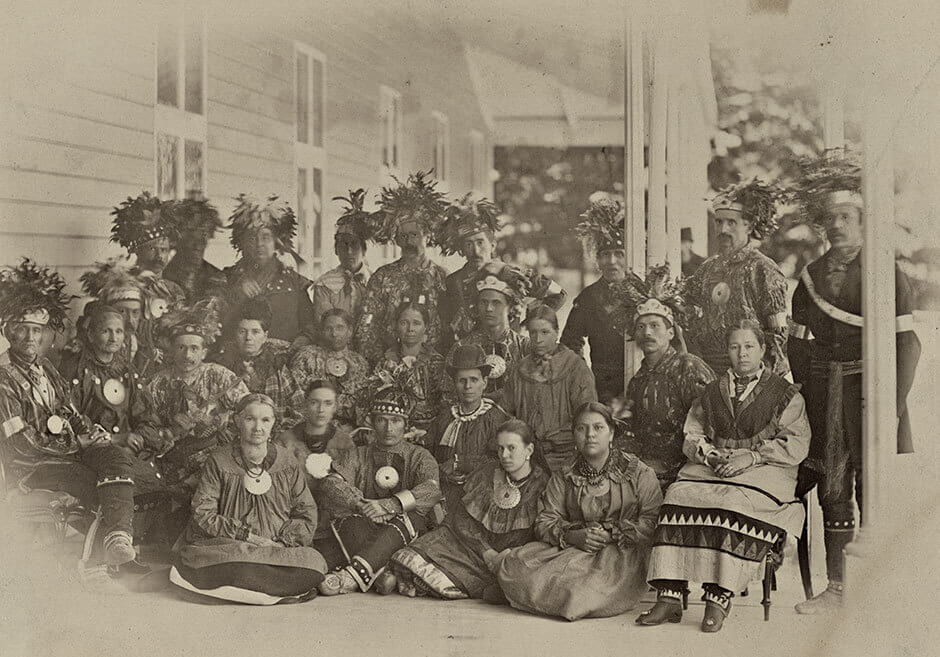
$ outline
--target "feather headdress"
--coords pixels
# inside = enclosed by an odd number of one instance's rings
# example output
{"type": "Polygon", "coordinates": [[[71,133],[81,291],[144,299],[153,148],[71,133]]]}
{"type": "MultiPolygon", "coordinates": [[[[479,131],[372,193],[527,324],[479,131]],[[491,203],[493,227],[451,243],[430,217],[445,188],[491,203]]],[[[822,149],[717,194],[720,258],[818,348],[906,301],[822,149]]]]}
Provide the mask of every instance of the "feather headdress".
{"type": "Polygon", "coordinates": [[[612,290],[617,305],[611,315],[611,320],[615,330],[626,335],[632,335],[636,318],[647,310],[651,310],[650,314],[660,314],[683,326],[685,322],[685,309],[679,285],[671,279],[669,264],[649,268],[645,281],[633,272],[627,272],[625,279],[615,284],[612,290]]]}
{"type": "Polygon", "coordinates": [[[490,200],[483,198],[476,201],[471,200],[471,194],[469,193],[460,199],[449,204],[445,212],[445,218],[439,227],[438,234],[435,239],[443,254],[448,256],[461,253],[463,240],[472,235],[482,232],[494,234],[502,228],[499,208],[490,200]]]}
{"type": "Polygon", "coordinates": [[[236,199],[238,203],[230,218],[231,237],[230,242],[235,249],[242,253],[247,239],[260,229],[268,229],[272,232],[278,252],[291,254],[298,263],[303,261],[294,249],[294,241],[297,231],[297,222],[294,212],[287,203],[279,202],[277,196],[269,196],[265,202],[261,203],[254,197],[241,193],[236,199]]]}
{"type": "Polygon", "coordinates": [[[713,198],[711,204],[713,211],[730,210],[741,213],[745,219],[751,222],[751,236],[757,239],[762,239],[776,231],[778,224],[778,206],[787,200],[787,193],[779,186],[755,178],[725,187],[713,198]]]}
{"type": "Polygon", "coordinates": [[[592,254],[607,250],[624,250],[625,222],[624,208],[621,202],[613,198],[605,197],[593,201],[585,212],[579,217],[583,220],[575,227],[576,234],[581,238],[586,254],[592,254]]]}
{"type": "Polygon", "coordinates": [[[145,191],[136,198],[129,197],[111,212],[114,217],[112,224],[111,241],[119,244],[130,252],[134,252],[142,245],[153,240],[166,237],[173,243],[177,238],[176,226],[160,199],[145,191]]]}
{"type": "Polygon", "coordinates": [[[194,335],[202,337],[206,346],[213,344],[221,333],[221,303],[217,297],[209,297],[190,306],[169,311],[159,319],[157,330],[161,337],[167,341],[171,341],[175,338],[182,335],[194,335]]]}
{"type": "Polygon", "coordinates": [[[195,232],[202,233],[208,238],[212,238],[219,229],[226,228],[216,208],[206,200],[201,198],[170,201],[164,204],[167,208],[170,218],[174,225],[177,234],[182,235],[195,232]]]}
{"type": "Polygon", "coordinates": [[[28,258],[24,258],[17,266],[0,268],[0,323],[5,324],[12,322],[28,320],[47,325],[56,330],[64,330],[67,320],[68,304],[76,296],[65,293],[66,282],[59,273],[48,267],[38,265],[28,258]]]}
{"type": "Polygon", "coordinates": [[[348,197],[336,196],[332,200],[346,203],[342,213],[337,220],[335,235],[350,234],[360,241],[363,245],[372,238],[373,222],[372,213],[365,210],[364,206],[367,194],[366,189],[361,188],[354,190],[349,190],[348,197]]]}
{"type": "Polygon", "coordinates": [[[481,291],[488,290],[494,290],[503,293],[512,305],[521,303],[526,299],[534,296],[535,274],[531,269],[504,264],[494,274],[493,267],[485,266],[474,275],[468,278],[465,283],[464,298],[475,301],[481,291]]]}
{"type": "Polygon", "coordinates": [[[421,384],[419,371],[406,361],[395,364],[386,362],[378,366],[373,375],[364,382],[359,394],[359,403],[361,407],[369,409],[370,413],[375,412],[401,415],[407,419],[416,405],[421,384]]]}
{"type": "Polygon", "coordinates": [[[827,208],[835,201],[844,200],[862,208],[861,192],[862,182],[861,168],[854,154],[830,153],[815,159],[803,158],[798,161],[801,174],[796,190],[796,196],[802,208],[801,217],[803,221],[814,224],[818,227],[822,227],[827,208]]]}
{"type": "Polygon", "coordinates": [[[394,177],[395,186],[382,188],[378,210],[371,215],[372,225],[372,238],[376,243],[384,244],[394,240],[400,224],[407,220],[415,221],[422,225],[425,232],[433,242],[437,232],[436,228],[444,215],[447,206],[443,194],[436,190],[436,181],[430,178],[431,171],[425,172],[420,171],[410,175],[405,183],[394,177]]]}
{"type": "Polygon", "coordinates": [[[124,300],[135,300],[141,302],[141,309],[147,319],[158,319],[170,308],[174,307],[182,301],[180,294],[164,279],[151,272],[135,270],[125,258],[112,258],[104,262],[97,262],[94,269],[81,275],[83,293],[109,304],[124,300]]]}

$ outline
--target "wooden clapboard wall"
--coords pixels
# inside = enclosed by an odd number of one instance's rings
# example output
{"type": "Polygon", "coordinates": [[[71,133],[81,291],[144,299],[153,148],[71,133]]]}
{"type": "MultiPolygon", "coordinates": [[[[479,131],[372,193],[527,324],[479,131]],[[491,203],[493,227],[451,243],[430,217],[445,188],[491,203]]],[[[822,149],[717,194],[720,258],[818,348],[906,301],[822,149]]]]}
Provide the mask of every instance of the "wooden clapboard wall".
{"type": "MultiPolygon", "coordinates": [[[[294,42],[314,48],[326,57],[326,78],[323,258],[321,269],[334,265],[331,235],[339,207],[328,199],[360,186],[377,194],[382,179],[379,113],[380,85],[386,85],[402,93],[401,172],[433,167],[433,111],[447,115],[450,130],[449,189],[453,196],[469,190],[471,183],[470,130],[482,132],[489,167],[492,142],[471,83],[461,41],[455,34],[398,11],[351,7],[319,15],[313,2],[308,13],[246,28],[235,16],[206,12],[206,193],[225,215],[237,193],[278,194],[293,204],[296,196],[294,74],[294,42]]],[[[106,17],[80,3],[63,3],[61,12],[30,11],[29,2],[21,5],[23,31],[4,47],[18,65],[7,79],[0,156],[0,262],[12,262],[21,254],[58,267],[71,282],[93,262],[121,252],[108,242],[111,209],[123,199],[155,187],[156,28],[153,8],[135,3],[101,5],[106,17]]],[[[210,247],[210,259],[221,266],[235,260],[224,235],[210,247]]],[[[372,248],[368,258],[373,267],[382,264],[382,249],[372,248]]]]}

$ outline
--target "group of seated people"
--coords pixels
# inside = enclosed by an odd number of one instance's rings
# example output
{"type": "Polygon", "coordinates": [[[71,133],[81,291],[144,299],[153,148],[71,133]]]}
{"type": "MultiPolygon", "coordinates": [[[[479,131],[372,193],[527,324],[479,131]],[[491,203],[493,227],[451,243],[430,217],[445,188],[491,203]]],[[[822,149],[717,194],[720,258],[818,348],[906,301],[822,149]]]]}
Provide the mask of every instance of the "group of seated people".
{"type": "MultiPolygon", "coordinates": [[[[487,201],[446,204],[420,174],[383,193],[379,211],[365,213],[363,190],[351,194],[336,233],[337,268],[310,282],[278,259],[291,252],[296,221],[288,207],[241,198],[229,227],[241,260],[223,271],[202,260],[207,241],[222,224],[205,200],[161,202],[145,193],[115,209],[114,235],[135,258],[133,267],[107,262],[81,277],[89,297],[70,345],[53,344],[66,331],[69,296],[60,274],[27,260],[0,271],[0,316],[9,351],[0,368],[0,454],[8,485],[66,491],[89,505],[100,506],[104,561],[119,571],[137,562],[140,542],[162,542],[172,553],[171,583],[198,594],[253,604],[273,604],[362,591],[453,599],[476,598],[568,620],[617,615],[635,607],[652,585],[657,602],[636,619],[639,626],[680,622],[691,581],[704,584],[703,632],[720,630],[736,594],[761,575],[766,558],[802,527],[805,512],[796,498],[798,468],[810,452],[811,429],[803,398],[786,370],[786,328],[759,322],[750,300],[755,268],[734,258],[766,259],[748,246],[750,220],[743,222],[743,244],[706,262],[705,270],[733,281],[715,283],[694,335],[683,335],[679,296],[623,270],[622,207],[602,202],[586,214],[603,276],[577,298],[563,335],[556,312],[566,294],[548,278],[492,259],[496,212],[487,201]],[[398,243],[402,257],[371,274],[363,260],[367,240],[398,243]],[[463,252],[468,265],[449,275],[424,254],[432,239],[445,254],[463,252]],[[645,358],[625,389],[622,384],[623,336],[631,337],[645,358]],[[592,352],[590,367],[580,351],[586,337],[592,352]],[[705,359],[687,352],[689,337],[705,359]]],[[[720,223],[742,218],[736,201],[721,207],[720,223]]]]}

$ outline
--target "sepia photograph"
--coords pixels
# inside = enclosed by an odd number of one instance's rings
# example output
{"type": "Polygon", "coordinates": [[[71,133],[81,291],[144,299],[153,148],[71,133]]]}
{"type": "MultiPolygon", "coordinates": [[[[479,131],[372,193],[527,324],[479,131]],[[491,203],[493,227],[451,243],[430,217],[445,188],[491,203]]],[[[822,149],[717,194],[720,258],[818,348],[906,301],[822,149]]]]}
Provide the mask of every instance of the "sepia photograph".
{"type": "Polygon", "coordinates": [[[940,644],[940,448],[934,436],[940,412],[940,5],[931,0],[593,0],[5,0],[0,22],[0,656],[15,657],[334,655],[339,657],[914,656],[934,654],[940,644]]]}

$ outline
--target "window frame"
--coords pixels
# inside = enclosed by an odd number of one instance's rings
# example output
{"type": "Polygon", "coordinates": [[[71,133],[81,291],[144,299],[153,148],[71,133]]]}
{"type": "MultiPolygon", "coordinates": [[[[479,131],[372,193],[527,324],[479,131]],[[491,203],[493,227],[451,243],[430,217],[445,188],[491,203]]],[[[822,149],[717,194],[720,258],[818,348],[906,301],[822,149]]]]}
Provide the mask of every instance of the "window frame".
{"type": "Polygon", "coordinates": [[[470,166],[471,174],[470,178],[471,188],[482,195],[488,195],[487,183],[489,178],[488,173],[489,169],[486,148],[486,142],[484,133],[476,129],[471,129],[468,134],[468,138],[470,151],[470,166]]]}
{"type": "Polygon", "coordinates": [[[318,271],[329,256],[324,236],[330,232],[326,216],[325,190],[327,161],[326,136],[327,114],[327,57],[323,52],[302,42],[293,42],[293,90],[294,190],[294,196],[298,219],[298,251],[307,261],[307,267],[318,271]],[[301,55],[308,58],[307,101],[307,142],[298,141],[298,72],[301,55]],[[313,196],[317,169],[320,173],[319,210],[319,240],[317,239],[315,223],[308,228],[307,224],[317,211],[313,196]],[[316,111],[314,102],[319,90],[320,125],[321,145],[314,145],[316,111]],[[298,180],[301,170],[305,170],[306,192],[310,207],[302,207],[298,180]],[[320,63],[322,74],[318,90],[314,90],[314,59],[320,63]],[[316,252],[317,241],[319,241],[320,252],[316,252]],[[301,221],[302,213],[306,214],[305,221],[301,221]]]}
{"type": "Polygon", "coordinates": [[[380,85],[378,121],[379,125],[381,146],[383,154],[380,163],[382,171],[383,184],[394,176],[399,177],[402,167],[402,96],[400,92],[388,85],[380,85]],[[386,162],[385,153],[392,153],[386,162]],[[391,122],[388,118],[391,113],[391,122]]]}
{"type": "Polygon", "coordinates": [[[442,192],[449,193],[451,178],[451,146],[449,117],[441,111],[431,111],[433,131],[433,162],[434,176],[438,183],[438,187],[442,192]]]}
{"type": "Polygon", "coordinates": [[[177,175],[175,183],[174,198],[185,198],[187,194],[185,150],[186,141],[199,142],[202,146],[201,194],[208,198],[208,158],[207,123],[208,103],[208,37],[206,13],[204,9],[194,8],[183,2],[178,2],[169,14],[174,21],[177,32],[177,107],[166,105],[159,101],[160,63],[160,51],[159,47],[160,29],[159,21],[154,30],[154,115],[153,141],[154,149],[154,165],[153,184],[156,195],[160,196],[160,158],[159,143],[161,134],[179,139],[176,157],[177,175]],[[202,114],[188,111],[185,105],[187,65],[186,58],[186,29],[188,20],[197,21],[201,31],[202,114]]]}

